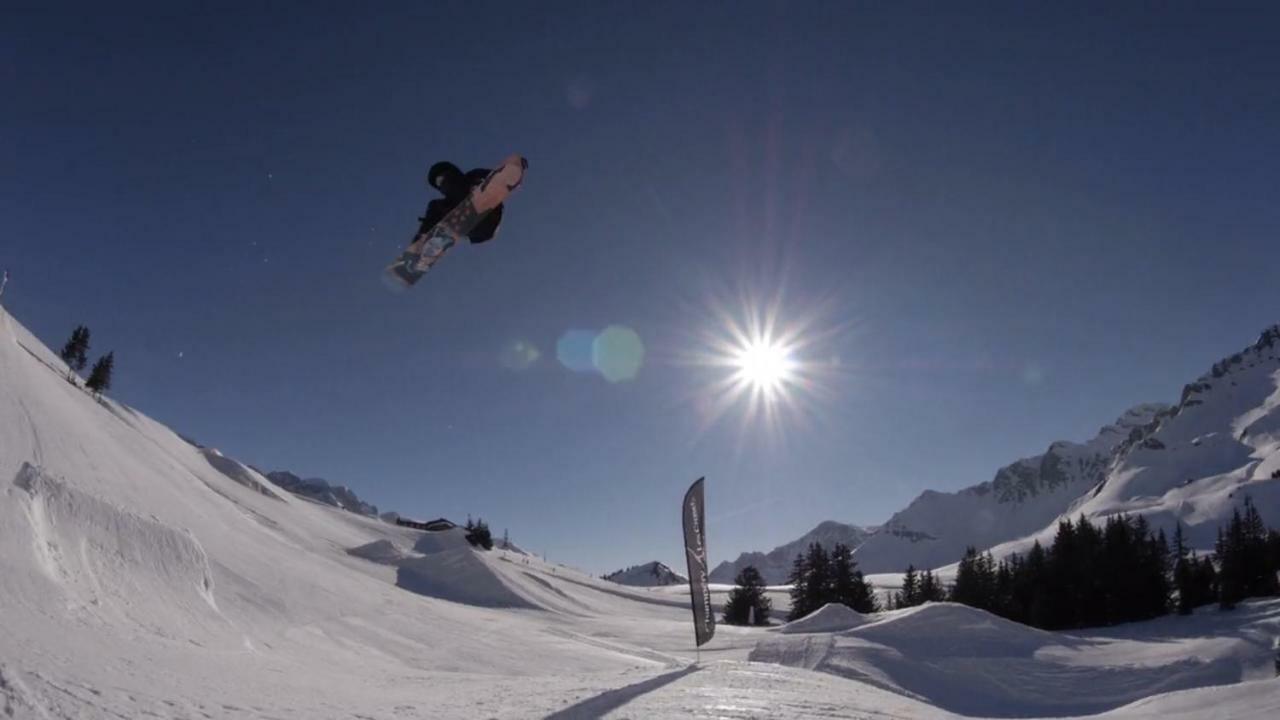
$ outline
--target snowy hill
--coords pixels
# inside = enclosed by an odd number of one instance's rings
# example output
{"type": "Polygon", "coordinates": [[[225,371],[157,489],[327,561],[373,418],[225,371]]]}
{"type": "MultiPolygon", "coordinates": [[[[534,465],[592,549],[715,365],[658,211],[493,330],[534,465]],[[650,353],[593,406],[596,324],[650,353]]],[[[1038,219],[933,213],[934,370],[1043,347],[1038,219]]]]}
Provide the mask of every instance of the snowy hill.
{"type": "Polygon", "coordinates": [[[807,533],[796,540],[775,548],[768,553],[756,552],[743,553],[735,561],[719,563],[709,575],[710,582],[732,584],[738,572],[747,566],[754,566],[761,574],[768,585],[785,584],[796,555],[805,551],[811,542],[817,542],[830,550],[837,542],[852,548],[858,548],[875,530],[833,521],[824,521],[807,533]]]}
{"type": "MultiPolygon", "coordinates": [[[[1280,325],[1266,329],[1255,343],[1213,365],[1207,373],[1184,387],[1178,404],[1155,415],[1150,423],[1133,429],[1118,450],[1117,457],[1106,473],[1103,483],[1078,500],[1065,512],[1072,517],[1081,514],[1097,522],[1116,513],[1141,514],[1156,528],[1172,533],[1176,523],[1182,523],[1189,545],[1201,549],[1212,549],[1218,527],[1223,526],[1247,494],[1251,498],[1268,526],[1280,526],[1280,325]]],[[[1034,538],[1046,543],[1056,529],[1052,523],[1032,535],[997,547],[996,554],[1027,550],[1034,538]]]]}
{"type": "Polygon", "coordinates": [[[687,583],[687,578],[677,573],[664,564],[656,561],[634,566],[606,575],[603,579],[623,585],[645,587],[657,587],[687,583]]]}
{"type": "Polygon", "coordinates": [[[540,674],[548,665],[565,674],[616,674],[681,664],[679,657],[654,648],[686,646],[687,602],[652,596],[513,553],[474,551],[457,532],[423,533],[299,498],[278,488],[255,470],[213,449],[196,447],[137,411],[107,398],[98,400],[67,380],[63,361],[0,309],[0,670],[0,713],[16,717],[258,716],[329,717],[340,707],[372,717],[393,717],[423,701],[422,688],[440,685],[441,673],[451,673],[453,692],[430,697],[436,716],[522,716],[531,706],[549,712],[567,704],[554,692],[531,702],[525,692],[494,695],[489,677],[517,678],[540,674]],[[634,647],[587,638],[617,633],[592,627],[610,617],[645,618],[670,636],[634,647]]]}
{"type": "MultiPolygon", "coordinates": [[[[950,718],[977,707],[985,716],[1108,710],[1114,718],[1164,717],[1273,717],[1280,706],[1273,681],[1259,681],[1271,660],[1267,637],[1280,630],[1280,602],[1246,604],[1239,612],[1162,620],[1085,636],[1042,633],[960,609],[874,614],[846,632],[824,632],[856,623],[822,615],[793,633],[721,625],[695,664],[687,596],[678,588],[629,588],[518,553],[472,549],[458,528],[429,532],[398,526],[295,496],[223,452],[194,446],[140,412],[68,382],[60,359],[0,309],[0,715],[13,718],[188,717],[227,718],[558,718],[813,717],[950,718]]],[[[1254,418],[1248,433],[1264,439],[1270,431],[1254,418]]]]}
{"type": "Polygon", "coordinates": [[[303,479],[289,471],[274,471],[265,473],[266,477],[276,485],[297,495],[362,515],[375,517],[379,514],[376,506],[363,501],[348,487],[341,485],[334,485],[325,480],[318,478],[303,479]]]}

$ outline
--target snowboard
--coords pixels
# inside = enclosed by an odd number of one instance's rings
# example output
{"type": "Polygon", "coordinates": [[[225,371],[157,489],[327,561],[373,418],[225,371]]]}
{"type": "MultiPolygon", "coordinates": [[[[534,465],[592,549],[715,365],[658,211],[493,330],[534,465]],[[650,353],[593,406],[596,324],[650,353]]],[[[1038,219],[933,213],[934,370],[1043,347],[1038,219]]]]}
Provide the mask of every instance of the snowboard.
{"type": "Polygon", "coordinates": [[[401,256],[385,270],[385,275],[404,287],[412,286],[430,270],[460,238],[465,237],[489,212],[502,203],[521,184],[528,162],[517,154],[507,158],[470,192],[464,200],[433,227],[416,235],[401,256]]]}

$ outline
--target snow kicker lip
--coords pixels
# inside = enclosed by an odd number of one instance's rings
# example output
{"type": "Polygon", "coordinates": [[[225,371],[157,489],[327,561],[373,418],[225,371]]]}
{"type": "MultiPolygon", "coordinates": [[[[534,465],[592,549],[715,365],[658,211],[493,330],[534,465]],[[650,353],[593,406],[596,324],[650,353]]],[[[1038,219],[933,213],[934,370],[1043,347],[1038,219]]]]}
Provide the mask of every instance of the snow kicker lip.
{"type": "Polygon", "coordinates": [[[12,484],[26,493],[25,509],[33,552],[33,569],[55,584],[65,599],[70,612],[87,617],[120,617],[149,630],[187,636],[193,627],[223,626],[214,595],[213,575],[206,552],[194,535],[152,517],[143,517],[56,479],[28,462],[23,464],[12,484]]]}

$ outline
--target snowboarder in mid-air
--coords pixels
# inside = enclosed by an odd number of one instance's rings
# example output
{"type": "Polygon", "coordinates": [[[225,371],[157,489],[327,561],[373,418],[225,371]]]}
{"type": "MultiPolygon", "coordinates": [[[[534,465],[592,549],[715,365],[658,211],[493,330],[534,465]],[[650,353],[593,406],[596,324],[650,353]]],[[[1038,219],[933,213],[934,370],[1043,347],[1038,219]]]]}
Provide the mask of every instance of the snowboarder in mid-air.
{"type": "Polygon", "coordinates": [[[483,243],[494,237],[501,222],[504,200],[521,184],[528,162],[518,154],[506,158],[494,171],[480,168],[465,173],[451,162],[436,162],[428,172],[428,183],[444,197],[430,201],[425,214],[420,218],[420,227],[413,240],[397,261],[387,268],[387,277],[404,286],[414,285],[455,244],[465,237],[473,244],[483,243]]]}
{"type": "MultiPolygon", "coordinates": [[[[459,167],[448,161],[434,163],[428,174],[428,183],[444,196],[431,200],[424,215],[420,219],[419,235],[426,235],[433,227],[466,198],[473,188],[481,184],[490,173],[491,169],[477,168],[464,174],[459,167]]],[[[467,235],[472,244],[484,243],[494,237],[501,222],[503,205],[499,204],[484,217],[467,235]]]]}

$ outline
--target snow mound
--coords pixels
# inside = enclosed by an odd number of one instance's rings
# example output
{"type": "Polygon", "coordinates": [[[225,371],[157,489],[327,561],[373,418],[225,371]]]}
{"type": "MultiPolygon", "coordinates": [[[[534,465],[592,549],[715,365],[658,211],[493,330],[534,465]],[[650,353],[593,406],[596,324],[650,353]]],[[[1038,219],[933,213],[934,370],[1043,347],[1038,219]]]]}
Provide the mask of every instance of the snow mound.
{"type": "Polygon", "coordinates": [[[204,548],[188,533],[152,518],[145,518],[72,487],[25,462],[7,492],[18,495],[15,507],[24,517],[5,522],[0,544],[9,550],[1,574],[16,585],[24,581],[45,587],[42,597],[58,596],[72,615],[88,622],[110,625],[126,623],[162,633],[188,634],[194,625],[224,626],[215,601],[213,576],[204,548]],[[30,549],[24,558],[17,548],[30,549]]]}
{"type": "Polygon", "coordinates": [[[496,608],[534,608],[538,606],[523,595],[496,566],[487,553],[475,549],[466,541],[464,529],[456,528],[444,531],[420,533],[411,552],[407,552],[391,541],[382,539],[348,549],[347,554],[377,563],[397,567],[396,583],[400,588],[420,595],[472,606],[496,608]]]}
{"type": "Polygon", "coordinates": [[[749,659],[822,671],[878,686],[956,713],[992,717],[1025,717],[1091,714],[1111,710],[1152,695],[1190,688],[1236,683],[1259,674],[1269,655],[1254,635],[1262,626],[1274,630],[1280,603],[1257,604],[1244,612],[1256,615],[1235,626],[1236,637],[1208,625],[1220,616],[1194,622],[1174,617],[1107,630],[1088,631],[1095,635],[1070,635],[1036,630],[963,605],[935,603],[890,613],[857,628],[836,633],[774,636],[759,643],[749,659]]]}
{"type": "Polygon", "coordinates": [[[829,603],[804,617],[789,623],[780,628],[779,632],[786,634],[825,633],[838,632],[858,627],[868,622],[868,618],[845,605],[837,603],[829,603]]]}
{"type": "Polygon", "coordinates": [[[525,608],[532,609],[537,607],[513,589],[471,548],[461,548],[403,560],[398,565],[397,586],[418,594],[473,606],[500,608],[525,608]]]}
{"type": "Polygon", "coordinates": [[[389,540],[383,539],[346,550],[350,555],[381,564],[396,565],[408,557],[402,549],[389,540]]]}

